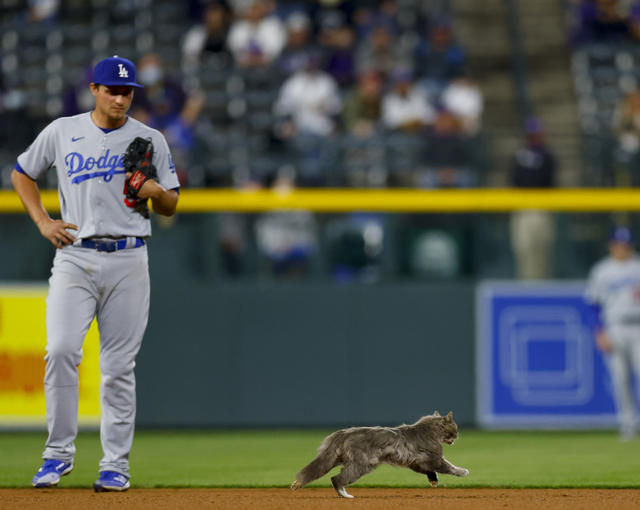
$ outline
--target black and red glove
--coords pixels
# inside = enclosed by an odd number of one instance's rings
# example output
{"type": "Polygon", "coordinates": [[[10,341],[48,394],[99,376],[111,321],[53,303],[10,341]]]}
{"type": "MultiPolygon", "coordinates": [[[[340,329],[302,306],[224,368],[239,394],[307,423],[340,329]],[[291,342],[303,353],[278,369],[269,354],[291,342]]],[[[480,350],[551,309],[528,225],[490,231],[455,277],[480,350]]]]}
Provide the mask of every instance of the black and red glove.
{"type": "Polygon", "coordinates": [[[126,180],[123,192],[129,200],[125,200],[126,204],[132,207],[138,197],[138,193],[147,180],[157,178],[157,170],[152,162],[154,150],[151,139],[145,139],[137,136],[129,145],[126,150],[123,157],[123,164],[125,172],[128,176],[126,180]]]}

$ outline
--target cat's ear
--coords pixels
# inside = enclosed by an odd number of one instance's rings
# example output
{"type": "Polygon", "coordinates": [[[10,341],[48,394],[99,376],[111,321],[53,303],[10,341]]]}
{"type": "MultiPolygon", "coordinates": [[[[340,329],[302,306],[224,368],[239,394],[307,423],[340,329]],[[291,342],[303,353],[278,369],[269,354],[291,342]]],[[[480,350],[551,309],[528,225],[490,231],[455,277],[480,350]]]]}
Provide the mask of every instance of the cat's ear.
{"type": "Polygon", "coordinates": [[[436,409],[433,414],[435,417],[439,417],[441,416],[439,412],[436,409]]]}
{"type": "Polygon", "coordinates": [[[453,416],[452,411],[448,411],[450,412],[447,414],[445,418],[447,421],[451,421],[453,420],[453,416]]]}

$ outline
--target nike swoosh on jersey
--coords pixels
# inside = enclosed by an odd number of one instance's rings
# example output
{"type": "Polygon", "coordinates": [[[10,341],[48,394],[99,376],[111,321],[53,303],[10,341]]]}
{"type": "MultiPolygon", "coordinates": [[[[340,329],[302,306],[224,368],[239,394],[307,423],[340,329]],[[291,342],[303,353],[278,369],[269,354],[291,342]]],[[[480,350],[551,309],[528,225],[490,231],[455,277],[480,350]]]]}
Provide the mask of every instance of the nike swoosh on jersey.
{"type": "Polygon", "coordinates": [[[85,136],[82,136],[78,137],[72,137],[71,141],[74,142],[76,142],[77,141],[85,138],[85,136]]]}

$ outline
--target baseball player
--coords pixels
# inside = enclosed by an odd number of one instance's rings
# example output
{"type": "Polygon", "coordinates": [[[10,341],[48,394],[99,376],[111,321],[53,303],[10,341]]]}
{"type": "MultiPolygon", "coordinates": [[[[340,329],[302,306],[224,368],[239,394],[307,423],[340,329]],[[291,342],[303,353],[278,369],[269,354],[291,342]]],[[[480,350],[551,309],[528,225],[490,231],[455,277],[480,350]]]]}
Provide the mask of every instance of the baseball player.
{"type": "Polygon", "coordinates": [[[640,258],[634,250],[632,232],[626,227],[618,227],[612,233],[609,244],[609,255],[594,266],[589,276],[586,297],[592,308],[592,318],[597,346],[605,355],[613,383],[614,395],[619,418],[621,438],[625,440],[631,439],[636,433],[636,409],[632,385],[632,373],[640,377],[640,258]]]}
{"type": "Polygon", "coordinates": [[[161,133],[127,116],[136,86],[136,68],[130,60],[115,56],[101,61],[94,68],[90,91],[95,97],[95,110],[86,113],[57,119],[44,128],[27,150],[19,155],[12,176],[12,182],[28,213],[40,231],[56,248],[46,304],[47,343],[46,348],[45,393],[48,436],[43,455],[44,462],[31,481],[34,487],[53,487],[73,469],[78,405],[78,366],[81,362],[83,341],[92,320],[97,319],[100,335],[101,405],[101,441],[104,455],[99,466],[99,478],[93,486],[96,491],[122,491],[129,488],[129,454],[133,439],[136,404],[134,367],[148,319],[150,293],[146,242],[151,233],[147,202],[150,198],[155,212],[169,217],[176,211],[179,184],[166,141],[161,133]],[[43,206],[36,180],[52,166],[56,168],[62,219],[52,219],[43,206]],[[134,143],[144,146],[137,156],[130,153],[134,143]]]}

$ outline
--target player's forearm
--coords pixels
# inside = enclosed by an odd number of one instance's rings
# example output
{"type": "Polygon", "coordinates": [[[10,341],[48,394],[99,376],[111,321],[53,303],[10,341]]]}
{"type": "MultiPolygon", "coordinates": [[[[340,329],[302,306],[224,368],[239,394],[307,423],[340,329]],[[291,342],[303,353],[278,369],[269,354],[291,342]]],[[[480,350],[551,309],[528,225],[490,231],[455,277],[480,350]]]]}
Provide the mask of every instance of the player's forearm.
{"type": "Polygon", "coordinates": [[[179,196],[177,192],[173,190],[166,190],[165,188],[158,184],[150,197],[152,202],[154,212],[166,216],[172,216],[176,211],[179,196]]]}
{"type": "Polygon", "coordinates": [[[13,185],[25,208],[31,218],[38,227],[45,221],[51,218],[42,203],[39,187],[36,182],[27,176],[13,169],[11,178],[13,185]]]}

